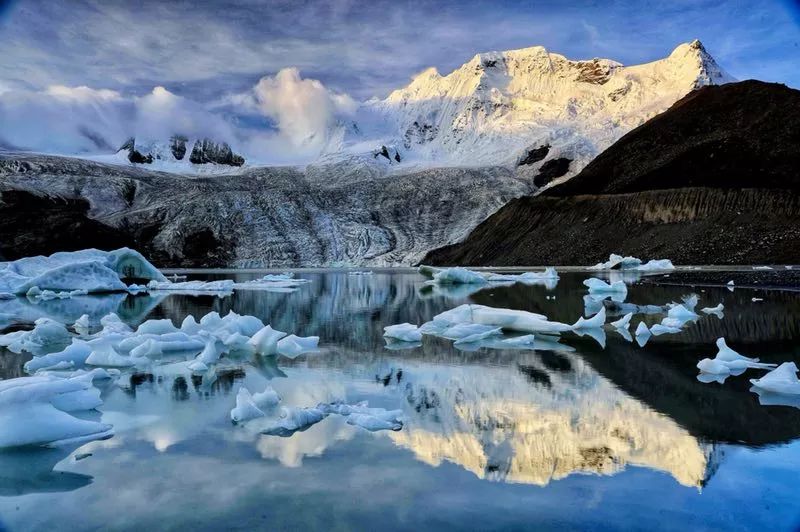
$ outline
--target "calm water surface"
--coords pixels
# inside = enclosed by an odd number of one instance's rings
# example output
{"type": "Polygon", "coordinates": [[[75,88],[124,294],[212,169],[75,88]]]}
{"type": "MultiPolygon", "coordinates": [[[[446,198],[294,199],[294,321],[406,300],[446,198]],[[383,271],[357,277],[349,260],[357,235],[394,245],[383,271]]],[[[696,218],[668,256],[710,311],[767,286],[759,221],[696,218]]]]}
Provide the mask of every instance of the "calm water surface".
{"type": "MultiPolygon", "coordinates": [[[[585,273],[563,273],[556,287],[519,285],[487,288],[431,289],[417,272],[379,272],[365,277],[330,271],[298,273],[313,282],[291,293],[245,291],[226,296],[102,296],[32,304],[23,299],[0,303],[0,327],[20,328],[44,315],[70,323],[86,312],[96,319],[113,310],[132,326],[150,318],[171,318],[178,326],[186,315],[200,316],[213,311],[255,315],[279,330],[320,337],[321,351],[292,360],[278,357],[223,361],[209,376],[194,375],[179,363],[126,372],[116,381],[102,385],[104,404],[92,417],[114,425],[114,438],[65,449],[28,449],[0,452],[0,530],[93,529],[483,529],[753,529],[794,530],[800,526],[800,409],[790,405],[762,406],[747,382],[763,372],[751,371],[720,384],[698,382],[696,362],[715,353],[714,340],[723,335],[734,349],[772,363],[800,359],[800,294],[786,291],[667,286],[641,281],[631,285],[626,302],[662,305],[694,290],[701,298],[700,307],[725,303],[724,317],[704,316],[679,334],[654,337],[642,348],[609,330],[605,339],[565,334],[560,349],[545,351],[481,349],[461,351],[446,340],[426,336],[420,346],[399,350],[386,349],[382,327],[403,322],[422,324],[436,314],[466,302],[540,312],[557,321],[574,322],[585,310],[585,273]],[[403,430],[369,433],[333,416],[288,438],[260,435],[257,421],[234,427],[228,418],[240,384],[259,392],[269,382],[288,405],[301,407],[338,399],[405,411],[403,430]]],[[[0,350],[0,378],[23,376],[22,365],[31,357],[0,350]]],[[[635,315],[632,330],[643,317],[651,325],[664,315],[635,315]]],[[[232,276],[192,274],[191,278],[220,278],[232,276]]],[[[253,274],[238,274],[240,281],[257,277],[253,274]]]]}

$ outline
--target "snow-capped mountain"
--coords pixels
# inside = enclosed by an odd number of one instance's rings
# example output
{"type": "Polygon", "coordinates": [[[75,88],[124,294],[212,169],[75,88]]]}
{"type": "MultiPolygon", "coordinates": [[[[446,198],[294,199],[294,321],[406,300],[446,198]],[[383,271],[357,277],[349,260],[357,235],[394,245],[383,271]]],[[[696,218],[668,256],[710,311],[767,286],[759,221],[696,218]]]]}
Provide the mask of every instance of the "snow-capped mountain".
{"type": "Polygon", "coordinates": [[[540,166],[550,159],[565,158],[571,160],[566,172],[573,174],[625,133],[668,107],[690,91],[704,85],[730,82],[735,80],[721,69],[698,40],[678,46],[667,58],[641,65],[625,66],[609,59],[571,60],[540,47],[478,54],[459,68],[442,77],[433,67],[417,75],[407,87],[392,92],[386,99],[369,101],[366,106],[379,114],[393,134],[380,144],[396,145],[407,162],[471,166],[529,164],[540,166]]]}

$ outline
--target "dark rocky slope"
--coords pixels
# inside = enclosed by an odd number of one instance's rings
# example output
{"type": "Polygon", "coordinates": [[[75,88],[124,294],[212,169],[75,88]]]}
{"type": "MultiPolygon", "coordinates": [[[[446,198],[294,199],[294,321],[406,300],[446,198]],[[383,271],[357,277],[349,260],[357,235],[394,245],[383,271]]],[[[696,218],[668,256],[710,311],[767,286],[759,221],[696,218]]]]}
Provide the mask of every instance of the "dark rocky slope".
{"type": "Polygon", "coordinates": [[[683,264],[800,263],[800,92],[777,84],[749,81],[726,85],[706,87],[689,94],[668,110],[621,138],[572,179],[537,196],[514,199],[476,228],[463,242],[430,252],[423,261],[440,264],[496,265],[591,264],[613,252],[649,257],[666,257],[683,264]]]}

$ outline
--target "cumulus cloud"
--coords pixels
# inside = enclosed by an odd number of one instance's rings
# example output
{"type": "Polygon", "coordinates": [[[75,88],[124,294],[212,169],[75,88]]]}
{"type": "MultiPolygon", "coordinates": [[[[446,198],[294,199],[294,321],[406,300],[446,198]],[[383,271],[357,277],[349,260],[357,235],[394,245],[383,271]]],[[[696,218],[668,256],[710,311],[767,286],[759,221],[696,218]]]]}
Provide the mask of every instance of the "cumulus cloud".
{"type": "Polygon", "coordinates": [[[353,115],[359,105],[347,95],[330,91],[318,80],[301,78],[298,69],[294,68],[281,69],[274,77],[263,77],[252,90],[252,106],[256,107],[263,115],[274,121],[281,137],[299,153],[318,153],[324,149],[332,139],[332,130],[339,118],[353,115]]]}

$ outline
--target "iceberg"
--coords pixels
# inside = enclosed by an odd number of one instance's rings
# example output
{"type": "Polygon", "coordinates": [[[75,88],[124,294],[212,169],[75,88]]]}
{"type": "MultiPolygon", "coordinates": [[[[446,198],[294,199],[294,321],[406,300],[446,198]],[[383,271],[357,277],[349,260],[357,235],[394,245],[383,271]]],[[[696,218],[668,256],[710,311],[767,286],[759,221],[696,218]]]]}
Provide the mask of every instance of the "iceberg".
{"type": "Polygon", "coordinates": [[[653,336],[658,336],[664,334],[672,334],[681,333],[681,328],[667,325],[660,323],[659,324],[655,324],[649,329],[653,336]]]}
{"type": "Polygon", "coordinates": [[[716,342],[718,352],[714,359],[704,359],[697,363],[697,367],[704,373],[715,375],[725,375],[737,372],[741,372],[747,369],[770,369],[775,368],[775,364],[760,363],[758,358],[751,358],[743,356],[729,347],[724,338],[719,338],[716,342]]]}
{"type": "Polygon", "coordinates": [[[270,325],[267,325],[253,335],[249,342],[250,345],[254,347],[257,353],[264,355],[271,355],[276,353],[278,341],[287,336],[287,333],[273,329],[270,325]]]}
{"type": "Polygon", "coordinates": [[[24,370],[28,373],[34,373],[41,370],[52,369],[59,365],[61,370],[67,367],[72,367],[84,365],[92,350],[88,343],[82,340],[74,339],[71,344],[62,351],[41,356],[36,356],[24,365],[24,370]],[[63,366],[66,362],[67,366],[63,366]]]}
{"type": "Polygon", "coordinates": [[[465,304],[435,316],[433,320],[423,325],[421,329],[423,334],[439,334],[450,326],[462,323],[472,323],[499,327],[504,330],[514,331],[526,333],[543,333],[556,334],[573,329],[570,325],[549,321],[546,316],[525,311],[488,307],[483,305],[465,304]]]}
{"type": "Polygon", "coordinates": [[[422,334],[417,326],[409,323],[404,323],[402,324],[392,325],[384,327],[384,337],[402,341],[405,342],[419,342],[422,338],[422,334]]]}
{"type": "Polygon", "coordinates": [[[635,331],[635,336],[649,336],[652,334],[650,330],[644,322],[640,322],[635,331]]]}
{"type": "Polygon", "coordinates": [[[432,282],[439,284],[485,284],[488,282],[485,276],[480,273],[461,267],[455,267],[451,268],[447,268],[434,273],[432,282]]]}
{"type": "Polygon", "coordinates": [[[595,278],[591,278],[583,281],[583,284],[589,288],[589,294],[609,294],[614,293],[622,295],[627,294],[627,287],[623,281],[616,281],[610,284],[600,279],[595,278]]]}
{"type": "Polygon", "coordinates": [[[101,404],[99,390],[93,387],[91,373],[75,377],[63,379],[50,376],[23,377],[0,382],[0,448],[34,445],[57,446],[100,439],[106,439],[114,435],[110,425],[73,417],[72,412],[94,409],[101,404]]]}
{"type": "Polygon", "coordinates": [[[166,281],[165,277],[139,253],[126,247],[110,252],[93,249],[71,252],[61,252],[48,256],[29,257],[10,262],[0,263],[0,291],[20,295],[25,294],[34,287],[39,291],[63,292],[84,291],[88,293],[125,291],[127,287],[122,279],[145,279],[162,282],[166,281]]]}
{"type": "Polygon", "coordinates": [[[65,346],[71,343],[72,338],[69,332],[64,325],[48,318],[39,318],[34,323],[34,329],[30,331],[17,331],[5,334],[0,336],[0,347],[6,347],[11,351],[16,353],[27,352],[37,354],[48,347],[57,346],[65,346]]]}
{"type": "Polygon", "coordinates": [[[606,313],[605,308],[602,308],[596,315],[591,318],[587,319],[581,316],[576,322],[573,326],[573,329],[584,329],[597,328],[602,327],[605,323],[606,317],[606,313]]]}
{"type": "Polygon", "coordinates": [[[629,329],[631,318],[632,320],[633,313],[631,312],[626,314],[618,320],[610,322],[610,325],[618,329],[623,329],[627,331],[629,329]]]}
{"type": "Polygon", "coordinates": [[[664,271],[673,270],[676,268],[669,259],[655,259],[649,261],[643,265],[641,259],[629,256],[625,257],[615,254],[611,254],[608,261],[597,264],[588,268],[591,270],[618,270],[653,271],[664,271]]]}
{"type": "Polygon", "coordinates": [[[232,292],[236,283],[231,280],[219,280],[215,281],[191,281],[175,282],[165,281],[161,282],[157,281],[150,281],[147,285],[147,289],[151,291],[171,291],[191,293],[214,292],[232,292]]]}
{"type": "Polygon", "coordinates": [[[721,315],[724,309],[724,305],[720,302],[717,306],[713,307],[705,307],[701,309],[701,312],[708,314],[712,314],[721,315]]]}
{"type": "Polygon", "coordinates": [[[236,406],[230,411],[231,420],[235,423],[239,423],[264,416],[266,415],[256,404],[247,388],[243,386],[240,387],[236,397],[236,406]]]}
{"type": "Polygon", "coordinates": [[[777,394],[788,395],[796,395],[800,394],[800,381],[797,377],[798,368],[794,362],[785,362],[759,379],[751,379],[750,381],[753,386],[761,390],[777,394]]]}
{"type": "Polygon", "coordinates": [[[304,353],[317,351],[318,348],[319,336],[301,337],[292,334],[277,341],[276,349],[278,354],[290,358],[294,358],[304,353]]]}

